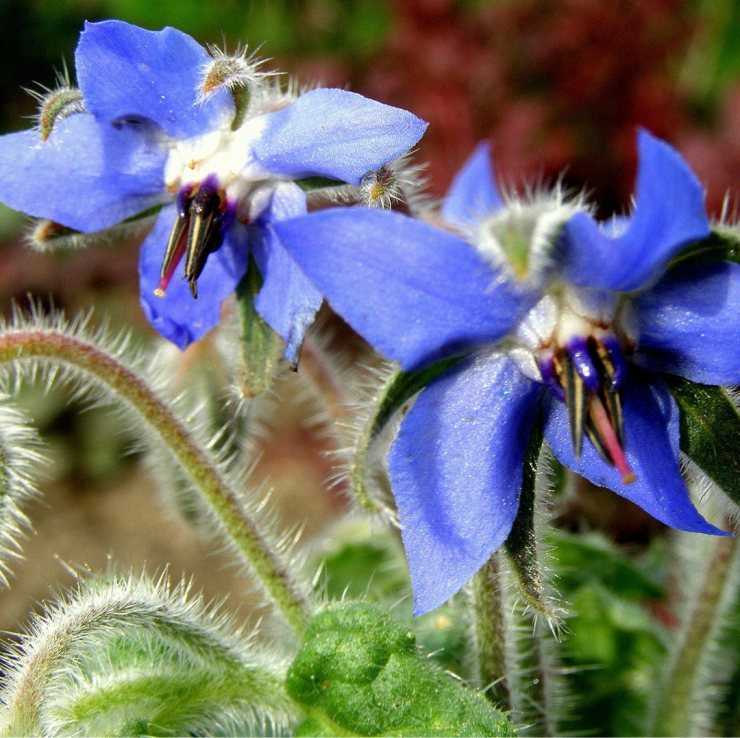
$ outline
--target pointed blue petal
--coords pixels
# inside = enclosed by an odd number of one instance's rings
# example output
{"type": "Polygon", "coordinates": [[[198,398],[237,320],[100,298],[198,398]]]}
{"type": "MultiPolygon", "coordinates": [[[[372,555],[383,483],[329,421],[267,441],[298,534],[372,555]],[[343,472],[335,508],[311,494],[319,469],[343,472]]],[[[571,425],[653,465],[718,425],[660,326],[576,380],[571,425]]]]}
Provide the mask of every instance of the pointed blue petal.
{"type": "Polygon", "coordinates": [[[233,115],[233,102],[227,90],[219,90],[202,103],[197,101],[203,66],[212,59],[207,51],[188,35],[169,26],[160,31],[150,31],[122,21],[110,20],[96,23],[86,22],[75,55],[78,84],[83,93],[86,109],[102,121],[111,121],[128,117],[143,117],[153,121],[172,137],[190,137],[217,127],[219,123],[233,115]]]}
{"type": "Polygon", "coordinates": [[[491,157],[491,148],[489,142],[481,142],[455,177],[443,203],[442,214],[446,221],[462,229],[467,229],[503,206],[503,202],[497,187],[491,157]]]}
{"type": "Polygon", "coordinates": [[[662,384],[655,382],[648,384],[644,376],[635,371],[622,390],[627,459],[636,475],[636,481],[627,485],[623,484],[617,471],[601,459],[589,441],[584,441],[582,456],[576,459],[573,451],[567,411],[564,403],[553,399],[545,430],[545,438],[559,461],[595,484],[606,487],[641,507],[648,513],[668,526],[685,531],[724,535],[722,531],[707,522],[698,512],[691,501],[679,467],[679,412],[674,400],[662,384]]]}
{"type": "Polygon", "coordinates": [[[622,235],[612,238],[586,212],[575,215],[565,227],[564,240],[566,251],[565,277],[573,284],[622,291],[632,291],[642,287],[656,277],[670,257],[688,242],[706,237],[710,231],[704,204],[704,189],[686,163],[673,148],[641,129],[638,136],[639,162],[635,211],[622,235]]]}
{"type": "Polygon", "coordinates": [[[268,325],[286,341],[285,359],[295,365],[306,332],[322,303],[322,296],[283,247],[271,226],[276,221],[305,214],[306,210],[305,193],[294,183],[282,183],[276,188],[267,211],[260,219],[260,225],[254,229],[253,252],[263,279],[263,285],[255,301],[255,308],[268,325]]]}
{"type": "Polygon", "coordinates": [[[176,207],[172,205],[162,210],[153,229],[142,245],[139,262],[140,284],[140,302],[149,321],[159,333],[182,349],[201,337],[219,322],[222,301],[234,291],[246,270],[247,262],[247,252],[243,239],[231,229],[220,249],[210,255],[198,282],[199,298],[193,299],[183,273],[183,263],[180,264],[163,299],[153,294],[159,282],[160,267],[168,238],[176,216],[176,207]]]}
{"type": "Polygon", "coordinates": [[[35,129],[0,136],[0,200],[10,207],[36,217],[47,218],[74,229],[87,232],[106,228],[170,198],[164,191],[163,172],[166,152],[154,142],[145,130],[129,126],[119,128],[98,125],[90,114],[77,114],[57,122],[49,139],[43,142],[35,129]]]}
{"type": "Polygon", "coordinates": [[[524,296],[511,286],[466,242],[448,233],[399,214],[363,208],[342,208],[322,211],[274,224],[274,228],[287,251],[339,314],[379,352],[409,368],[472,345],[494,341],[506,334],[530,303],[530,296],[524,296]]]}
{"type": "Polygon", "coordinates": [[[538,387],[518,371],[507,357],[488,355],[466,363],[431,384],[423,390],[403,422],[390,452],[389,465],[392,487],[399,511],[403,540],[413,584],[415,614],[420,615],[442,604],[466,583],[508,536],[517,512],[523,474],[524,457],[534,419],[538,387]]]}
{"type": "Polygon", "coordinates": [[[426,123],[408,111],[383,104],[354,93],[337,89],[317,89],[302,95],[293,103],[270,116],[268,126],[263,135],[255,144],[254,153],[262,165],[270,172],[295,178],[318,175],[358,184],[365,174],[404,154],[419,141],[427,127],[426,123]]]}
{"type": "Polygon", "coordinates": [[[730,385],[740,384],[740,264],[722,262],[703,266],[685,264],[671,271],[651,290],[641,295],[635,302],[639,328],[639,352],[635,360],[652,370],[676,374],[704,384],[730,385]]]}

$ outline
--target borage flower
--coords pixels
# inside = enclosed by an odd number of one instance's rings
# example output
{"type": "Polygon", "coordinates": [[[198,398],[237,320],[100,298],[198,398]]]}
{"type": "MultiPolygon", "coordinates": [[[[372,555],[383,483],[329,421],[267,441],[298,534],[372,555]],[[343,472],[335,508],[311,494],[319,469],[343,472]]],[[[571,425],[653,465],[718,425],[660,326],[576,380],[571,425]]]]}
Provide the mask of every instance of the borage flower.
{"type": "Polygon", "coordinates": [[[337,311],[378,350],[411,371],[445,356],[464,356],[456,366],[424,388],[403,420],[389,456],[389,470],[414,587],[417,614],[438,606],[460,588],[507,538],[517,513],[525,455],[535,423],[543,422],[545,439],[560,462],[596,484],[610,488],[668,525],[681,530],[722,534],[695,510],[679,470],[679,409],[659,375],[668,371],[706,384],[740,383],[740,265],[730,263],[670,265],[680,248],[709,234],[701,186],[674,149],[645,132],[640,132],[636,209],[631,217],[597,224],[579,200],[567,202],[558,194],[505,205],[495,185],[488,148],[480,146],[453,183],[441,213],[462,237],[401,215],[360,209],[324,211],[276,225],[280,240],[337,311]]]}
{"type": "Polygon", "coordinates": [[[86,23],[75,56],[79,91],[67,84],[43,96],[38,128],[0,137],[0,199],[13,208],[85,233],[106,229],[149,208],[165,204],[141,250],[140,268],[142,305],[151,323],[161,334],[183,348],[218,323],[221,303],[243,277],[251,253],[264,280],[254,305],[266,322],[287,341],[286,356],[294,361],[304,333],[323,299],[276,239],[269,225],[277,219],[306,213],[306,193],[294,181],[320,177],[360,186],[364,176],[406,153],[421,137],[427,125],[412,114],[339,89],[317,89],[303,93],[279,88],[251,57],[206,50],[189,36],[170,27],[155,33],[120,21],[86,23]]]}

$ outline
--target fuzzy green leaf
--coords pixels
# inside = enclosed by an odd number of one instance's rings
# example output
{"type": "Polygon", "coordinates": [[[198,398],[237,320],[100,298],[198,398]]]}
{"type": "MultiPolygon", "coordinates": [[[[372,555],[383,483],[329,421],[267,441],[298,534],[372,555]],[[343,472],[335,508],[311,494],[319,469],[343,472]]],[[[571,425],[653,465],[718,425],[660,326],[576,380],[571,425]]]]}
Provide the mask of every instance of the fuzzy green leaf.
{"type": "Polygon", "coordinates": [[[239,378],[239,385],[244,398],[254,398],[270,388],[278,368],[283,348],[282,340],[262,318],[257,312],[254,306],[254,300],[262,285],[262,277],[254,260],[250,257],[248,269],[238,286],[236,292],[240,314],[242,335],[241,346],[241,374],[239,378]]]}
{"type": "Polygon", "coordinates": [[[287,687],[290,695],[304,706],[312,721],[301,728],[303,736],[309,727],[324,735],[328,726],[334,726],[334,732],[346,735],[410,735],[460,736],[475,735],[500,736],[514,734],[513,728],[505,716],[491,706],[483,696],[463,686],[418,653],[413,633],[393,621],[385,609],[365,603],[343,603],[329,606],[315,617],[309,625],[304,643],[288,673],[287,687]]]}
{"type": "Polygon", "coordinates": [[[667,377],[666,381],[680,409],[681,448],[735,503],[740,505],[740,433],[740,414],[724,389],[718,387],[698,384],[679,377],[667,377]]]}

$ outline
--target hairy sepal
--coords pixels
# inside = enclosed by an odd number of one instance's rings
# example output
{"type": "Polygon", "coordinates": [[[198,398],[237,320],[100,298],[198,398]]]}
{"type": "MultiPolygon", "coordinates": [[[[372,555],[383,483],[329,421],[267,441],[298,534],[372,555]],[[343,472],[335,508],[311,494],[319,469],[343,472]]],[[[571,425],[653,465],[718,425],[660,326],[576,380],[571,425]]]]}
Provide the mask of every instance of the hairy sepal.
{"type": "Polygon", "coordinates": [[[288,693],[303,706],[310,720],[298,729],[301,735],[381,735],[510,736],[515,732],[505,715],[492,707],[482,695],[465,687],[418,653],[413,633],[393,621],[384,608],[364,603],[348,602],[329,606],[317,615],[309,625],[304,643],[288,672],[287,685],[288,693]]]}
{"type": "Polygon", "coordinates": [[[37,220],[27,232],[26,239],[29,246],[36,251],[47,252],[62,250],[74,250],[103,245],[119,245],[122,239],[135,239],[142,238],[153,226],[160,208],[156,207],[147,210],[112,227],[107,229],[85,233],[73,230],[48,219],[37,220]]]}
{"type": "Polygon", "coordinates": [[[455,356],[443,359],[415,371],[402,371],[396,364],[391,364],[377,373],[377,382],[370,393],[370,398],[363,410],[360,422],[353,427],[345,474],[352,498],[361,508],[373,513],[382,512],[384,505],[378,502],[370,491],[368,482],[372,469],[372,447],[397,412],[405,412],[409,406],[404,407],[412,397],[430,383],[458,364],[464,358],[455,356]]]}
{"type": "Polygon", "coordinates": [[[532,432],[524,462],[523,476],[518,511],[511,531],[504,545],[521,591],[521,595],[527,607],[537,615],[543,617],[551,629],[555,632],[559,629],[562,617],[562,608],[558,606],[548,584],[549,573],[545,566],[541,527],[544,521],[538,520],[538,492],[544,493],[543,489],[537,489],[538,470],[546,464],[541,464],[543,433],[540,419],[532,432]]]}
{"type": "Polygon", "coordinates": [[[256,311],[254,301],[262,285],[262,279],[254,259],[250,257],[248,269],[238,286],[236,292],[241,328],[241,351],[239,376],[236,380],[245,400],[259,396],[270,388],[280,367],[283,344],[281,337],[270,327],[256,311]]]}
{"type": "Polygon", "coordinates": [[[737,226],[716,225],[707,238],[691,243],[674,258],[669,265],[669,269],[686,262],[710,263],[721,261],[740,263],[740,231],[737,226]]]}
{"type": "Polygon", "coordinates": [[[740,413],[726,390],[720,387],[699,384],[679,377],[665,376],[668,386],[680,409],[680,442],[682,451],[694,461],[709,478],[717,484],[736,505],[740,505],[740,457],[736,451],[740,446],[740,413]]]}

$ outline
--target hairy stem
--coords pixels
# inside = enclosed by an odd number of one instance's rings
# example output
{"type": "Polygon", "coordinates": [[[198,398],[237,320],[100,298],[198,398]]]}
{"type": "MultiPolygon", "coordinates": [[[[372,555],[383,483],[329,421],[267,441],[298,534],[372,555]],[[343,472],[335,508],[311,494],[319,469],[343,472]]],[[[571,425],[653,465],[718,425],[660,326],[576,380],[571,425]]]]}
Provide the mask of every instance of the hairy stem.
{"type": "Polygon", "coordinates": [[[475,576],[472,585],[472,599],[474,628],[473,637],[476,660],[476,668],[479,684],[493,703],[501,709],[507,710],[511,709],[511,698],[506,659],[506,621],[504,611],[504,599],[502,588],[499,554],[494,554],[475,576]]]}
{"type": "Polygon", "coordinates": [[[133,714],[157,716],[161,731],[163,718],[174,722],[171,734],[186,734],[190,721],[231,707],[237,714],[262,715],[283,724],[295,711],[282,686],[282,675],[252,651],[251,643],[230,630],[230,624],[195,596],[187,600],[188,590],[184,583],[172,589],[161,580],[114,578],[109,581],[83,583],[75,593],[47,606],[44,614],[34,616],[14,660],[9,662],[0,698],[0,736],[35,735],[58,735],[60,721],[75,729],[75,734],[140,734],[125,732],[126,705],[134,706],[133,714]],[[98,727],[87,731],[84,724],[98,727]]]}
{"type": "Polygon", "coordinates": [[[126,401],[169,450],[203,496],[218,521],[245,560],[251,567],[275,604],[298,635],[304,631],[309,614],[309,607],[301,587],[293,580],[286,564],[268,543],[266,537],[245,511],[236,493],[223,476],[207,452],[202,448],[170,409],[137,374],[91,343],[52,330],[30,329],[9,332],[0,336],[0,364],[36,359],[41,359],[70,366],[102,383],[109,391],[126,401]]]}
{"type": "Polygon", "coordinates": [[[737,538],[718,538],[715,543],[704,572],[697,596],[684,624],[677,649],[674,653],[660,689],[653,722],[649,734],[659,736],[676,736],[687,735],[691,724],[700,669],[704,655],[709,648],[718,623],[725,588],[730,576],[737,546],[737,538]]]}

